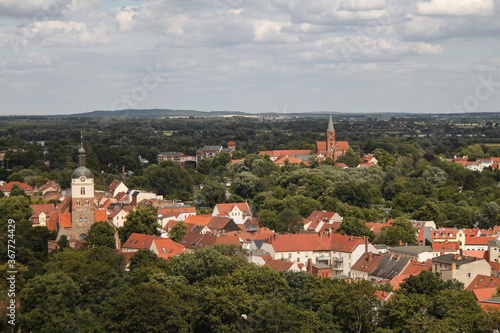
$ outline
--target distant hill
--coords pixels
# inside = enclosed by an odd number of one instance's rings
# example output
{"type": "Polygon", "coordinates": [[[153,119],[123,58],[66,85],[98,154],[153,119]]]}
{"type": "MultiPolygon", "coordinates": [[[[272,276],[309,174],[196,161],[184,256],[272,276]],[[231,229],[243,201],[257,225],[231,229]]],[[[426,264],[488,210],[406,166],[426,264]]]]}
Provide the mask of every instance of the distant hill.
{"type": "Polygon", "coordinates": [[[178,117],[206,117],[230,115],[256,115],[254,114],[236,111],[212,111],[208,112],[204,111],[188,110],[157,109],[147,109],[143,110],[139,109],[124,109],[126,110],[104,111],[100,110],[89,112],[67,115],[62,116],[65,117],[95,117],[118,118],[126,117],[149,118],[178,117]]]}

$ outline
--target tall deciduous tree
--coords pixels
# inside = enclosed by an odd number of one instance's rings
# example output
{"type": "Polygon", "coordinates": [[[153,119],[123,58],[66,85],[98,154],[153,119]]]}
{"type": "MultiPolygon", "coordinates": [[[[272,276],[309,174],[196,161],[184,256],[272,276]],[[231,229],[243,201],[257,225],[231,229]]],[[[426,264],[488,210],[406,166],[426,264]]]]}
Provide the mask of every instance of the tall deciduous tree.
{"type": "Polygon", "coordinates": [[[354,217],[346,217],[340,225],[340,226],[337,230],[338,233],[346,235],[358,236],[360,237],[364,236],[368,236],[369,240],[372,241],[375,237],[374,231],[371,231],[361,219],[354,217]]]}
{"type": "Polygon", "coordinates": [[[119,233],[122,243],[128,239],[132,233],[138,233],[152,235],[159,235],[159,230],[160,226],[157,221],[157,211],[155,207],[151,205],[146,206],[140,206],[133,210],[126,216],[126,220],[123,226],[119,228],[119,233]]]}
{"type": "Polygon", "coordinates": [[[115,229],[107,222],[97,222],[92,224],[89,231],[84,239],[87,243],[88,247],[93,247],[104,246],[112,249],[116,249],[115,233],[115,229]]]}
{"type": "Polygon", "coordinates": [[[168,234],[169,238],[176,242],[180,242],[187,232],[187,224],[182,221],[180,221],[174,225],[170,230],[168,234]]]}
{"type": "Polygon", "coordinates": [[[416,242],[416,231],[413,227],[410,221],[403,217],[398,217],[393,221],[393,226],[388,228],[386,234],[386,244],[391,245],[397,245],[401,241],[402,243],[415,244],[416,242]]]}

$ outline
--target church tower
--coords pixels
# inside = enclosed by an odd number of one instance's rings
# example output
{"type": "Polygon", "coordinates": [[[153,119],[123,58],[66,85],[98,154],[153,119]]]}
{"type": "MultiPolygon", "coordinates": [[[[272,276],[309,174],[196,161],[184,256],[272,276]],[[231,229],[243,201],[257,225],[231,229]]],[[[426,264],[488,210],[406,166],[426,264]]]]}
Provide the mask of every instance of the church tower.
{"type": "Polygon", "coordinates": [[[71,230],[69,235],[67,235],[69,239],[81,239],[84,234],[88,233],[90,227],[94,222],[95,217],[94,206],[94,177],[92,173],[85,165],[85,151],[83,147],[83,134],[81,140],[81,146],[78,151],[79,157],[79,164],[72,174],[71,179],[71,194],[72,198],[71,217],[71,230]]]}
{"type": "Polygon", "coordinates": [[[333,125],[332,117],[330,114],[327,131],[326,151],[326,157],[330,157],[334,158],[334,152],[336,143],[334,126],[333,125]]]}

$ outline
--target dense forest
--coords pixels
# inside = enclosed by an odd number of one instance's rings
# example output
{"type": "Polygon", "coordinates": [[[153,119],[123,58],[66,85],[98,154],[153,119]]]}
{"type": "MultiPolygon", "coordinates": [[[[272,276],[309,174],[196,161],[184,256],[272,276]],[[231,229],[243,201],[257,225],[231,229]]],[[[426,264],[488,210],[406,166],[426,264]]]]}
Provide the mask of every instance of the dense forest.
{"type": "MultiPolygon", "coordinates": [[[[190,202],[205,212],[217,203],[248,201],[262,225],[281,233],[299,231],[301,219],[315,210],[335,211],[344,217],[343,232],[357,236],[366,235],[375,243],[392,244],[407,233],[409,244],[413,240],[406,223],[408,219],[433,220],[438,226],[491,228],[500,224],[500,171],[487,168],[481,172],[473,171],[446,159],[466,155],[471,159],[500,156],[500,135],[496,119],[459,118],[454,121],[430,116],[407,118],[337,120],[335,127],[337,139],[349,141],[350,150],[338,160],[351,167],[345,170],[334,166],[331,158],[319,163],[312,154],[307,164],[278,166],[267,157],[257,155],[259,151],[278,149],[315,149],[315,142],[325,140],[327,118],[300,118],[280,121],[239,117],[229,118],[153,119],[0,118],[0,150],[6,151],[0,174],[0,180],[25,182],[38,187],[51,178],[66,188],[76,164],[81,130],[87,155],[87,166],[95,174],[96,190],[105,190],[112,180],[121,179],[122,167],[126,170],[125,182],[128,187],[153,191],[166,197],[190,202]],[[229,140],[236,141],[236,150],[231,157],[228,153],[182,168],[170,162],[156,163],[157,153],[174,150],[193,156],[196,149],[205,145],[226,145],[229,140]],[[363,223],[382,221],[395,217],[400,234],[370,234],[363,223]],[[368,168],[355,168],[365,154],[374,154],[379,165],[368,168]],[[142,164],[139,155],[149,162],[142,164]]],[[[32,228],[29,221],[31,197],[19,193],[0,200],[0,251],[2,274],[6,272],[8,217],[16,220],[16,255],[21,312],[18,321],[23,330],[35,332],[265,332],[451,332],[489,332],[500,327],[500,315],[494,311],[488,315],[478,306],[472,294],[457,283],[444,283],[439,277],[425,273],[409,280],[392,301],[382,305],[374,295],[375,288],[387,290],[388,286],[373,286],[366,281],[347,282],[313,277],[304,273],[279,273],[246,263],[238,249],[219,246],[181,255],[165,263],[146,250],[134,256],[129,271],[124,270],[121,257],[105,246],[111,242],[98,240],[89,243],[89,248],[75,251],[60,243],[62,250],[48,254],[46,242],[56,236],[44,227],[32,228]]],[[[1,298],[5,301],[7,288],[3,284],[1,298]]]]}

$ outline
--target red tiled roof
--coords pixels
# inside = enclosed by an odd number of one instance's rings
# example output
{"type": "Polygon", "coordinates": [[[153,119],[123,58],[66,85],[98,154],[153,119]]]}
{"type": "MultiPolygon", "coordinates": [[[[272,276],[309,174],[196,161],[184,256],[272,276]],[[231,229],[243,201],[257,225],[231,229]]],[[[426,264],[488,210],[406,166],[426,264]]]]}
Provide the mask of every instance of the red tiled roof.
{"type": "Polygon", "coordinates": [[[209,214],[205,214],[207,215],[189,215],[184,221],[186,224],[190,224],[205,225],[211,220],[213,216],[209,214]]]}
{"type": "Polygon", "coordinates": [[[372,231],[376,234],[377,234],[384,228],[392,226],[392,224],[385,223],[379,222],[366,222],[366,226],[372,231]]]}
{"type": "Polygon", "coordinates": [[[500,284],[500,277],[497,277],[478,274],[474,279],[467,287],[467,290],[483,289],[488,288],[497,288],[500,284]]]}
{"type": "Polygon", "coordinates": [[[163,208],[159,208],[158,211],[158,215],[167,216],[174,216],[177,218],[179,215],[189,213],[196,213],[196,211],[195,207],[191,206],[187,207],[181,207],[163,208]]]}
{"type": "Polygon", "coordinates": [[[210,230],[215,231],[220,231],[224,229],[227,225],[229,223],[233,220],[232,219],[227,217],[214,216],[206,225],[210,230]]]}
{"type": "Polygon", "coordinates": [[[0,187],[0,191],[5,192],[10,192],[12,189],[14,185],[16,185],[24,191],[27,192],[33,192],[34,188],[29,185],[25,183],[22,183],[18,181],[12,181],[8,183],[7,183],[0,187]]]}
{"type": "Polygon", "coordinates": [[[71,217],[71,213],[60,213],[59,216],[59,225],[62,227],[67,228],[71,228],[72,224],[71,217]]]}
{"type": "Polygon", "coordinates": [[[107,221],[107,214],[106,209],[95,209],[94,212],[94,221],[97,222],[102,222],[107,221]]]}
{"type": "Polygon", "coordinates": [[[276,252],[314,251],[315,250],[329,250],[343,252],[353,252],[358,246],[364,242],[363,238],[331,233],[327,235],[316,234],[292,234],[276,235],[270,238],[270,242],[273,246],[276,252]]]}
{"type": "Polygon", "coordinates": [[[272,260],[268,260],[264,265],[266,267],[268,267],[272,269],[277,272],[289,270],[293,263],[289,261],[280,260],[270,259],[272,260]]]}
{"type": "Polygon", "coordinates": [[[496,293],[497,292],[497,288],[486,288],[484,289],[474,289],[472,290],[475,296],[478,301],[482,301],[483,300],[492,298],[496,293]]]}
{"type": "Polygon", "coordinates": [[[471,257],[481,258],[487,260],[489,259],[488,252],[489,251],[473,250],[465,250],[461,252],[464,256],[471,257]]]}
{"type": "Polygon", "coordinates": [[[259,155],[264,155],[266,154],[270,156],[270,157],[274,157],[289,156],[309,155],[311,154],[311,150],[274,150],[272,151],[263,151],[259,152],[259,155]]]}
{"type": "Polygon", "coordinates": [[[496,309],[500,309],[500,303],[489,302],[486,300],[482,300],[484,301],[480,301],[479,304],[484,310],[488,312],[496,308],[496,309]]]}
{"type": "Polygon", "coordinates": [[[393,292],[389,292],[377,290],[375,292],[375,296],[376,296],[382,301],[387,301],[393,298],[394,294],[393,292]]]}
{"type": "Polygon", "coordinates": [[[432,243],[432,248],[434,252],[444,252],[459,251],[460,247],[460,243],[457,241],[435,241],[433,242],[432,243]]]}
{"type": "Polygon", "coordinates": [[[153,242],[158,252],[160,252],[156,255],[161,258],[166,259],[170,257],[178,255],[180,253],[186,252],[186,250],[184,246],[168,238],[160,238],[162,239],[157,239],[153,240],[153,242]]]}
{"type": "Polygon", "coordinates": [[[365,252],[352,267],[353,268],[350,269],[369,273],[373,271],[380,261],[382,259],[383,255],[379,254],[374,254],[369,252],[365,252]]]}
{"type": "Polygon", "coordinates": [[[234,206],[237,206],[239,210],[243,212],[247,215],[251,215],[249,209],[248,204],[246,203],[228,203],[224,204],[217,204],[216,207],[220,217],[220,215],[229,214],[232,210],[234,206]]]}
{"type": "Polygon", "coordinates": [[[336,168],[337,167],[340,167],[344,169],[348,168],[348,166],[344,163],[335,163],[336,168]]]}
{"type": "Polygon", "coordinates": [[[432,269],[430,262],[429,264],[422,262],[410,262],[406,269],[402,272],[402,275],[417,275],[426,270],[431,272],[431,267],[432,269]]]}
{"type": "Polygon", "coordinates": [[[123,245],[122,248],[139,249],[148,249],[150,248],[153,241],[153,240],[157,239],[161,239],[160,237],[151,235],[135,233],[132,233],[132,234],[123,245]]]}
{"type": "Polygon", "coordinates": [[[37,217],[43,212],[48,216],[50,216],[52,212],[56,209],[54,205],[52,204],[33,204],[31,205],[32,211],[32,216],[36,216],[37,217]]]}
{"type": "Polygon", "coordinates": [[[281,157],[274,162],[275,164],[282,165],[286,164],[287,159],[288,161],[288,163],[291,164],[299,164],[303,162],[305,162],[299,158],[295,157],[290,157],[287,155],[281,157]]]}
{"type": "Polygon", "coordinates": [[[480,236],[466,236],[465,239],[465,244],[468,245],[487,245],[489,240],[496,240],[496,237],[480,236]]]}
{"type": "Polygon", "coordinates": [[[108,190],[112,191],[116,190],[116,188],[123,182],[119,180],[113,180],[113,182],[109,185],[108,190]]]}
{"type": "Polygon", "coordinates": [[[393,288],[395,290],[400,289],[400,284],[405,281],[403,280],[411,276],[408,274],[404,274],[400,275],[397,275],[392,278],[389,282],[393,288]]]}

